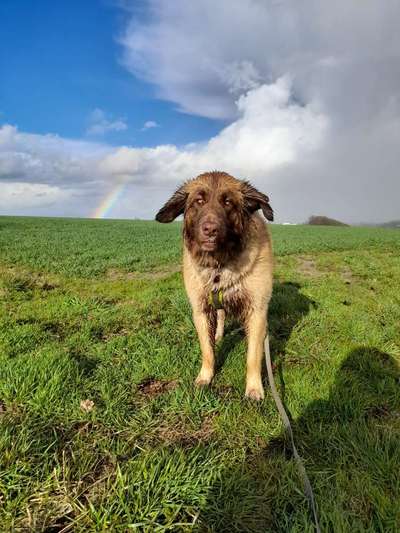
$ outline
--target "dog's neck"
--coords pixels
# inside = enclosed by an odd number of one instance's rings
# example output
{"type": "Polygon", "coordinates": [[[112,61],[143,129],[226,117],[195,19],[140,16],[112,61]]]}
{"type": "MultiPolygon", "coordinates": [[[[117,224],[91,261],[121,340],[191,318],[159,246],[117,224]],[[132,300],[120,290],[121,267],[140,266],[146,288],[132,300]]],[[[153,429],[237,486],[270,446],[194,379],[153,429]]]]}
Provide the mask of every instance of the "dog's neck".
{"type": "Polygon", "coordinates": [[[236,246],[234,249],[211,252],[204,251],[196,244],[185,241],[185,245],[188,249],[197,265],[203,268],[210,268],[218,270],[227,266],[233,262],[236,257],[240,256],[243,251],[243,246],[236,246]]]}

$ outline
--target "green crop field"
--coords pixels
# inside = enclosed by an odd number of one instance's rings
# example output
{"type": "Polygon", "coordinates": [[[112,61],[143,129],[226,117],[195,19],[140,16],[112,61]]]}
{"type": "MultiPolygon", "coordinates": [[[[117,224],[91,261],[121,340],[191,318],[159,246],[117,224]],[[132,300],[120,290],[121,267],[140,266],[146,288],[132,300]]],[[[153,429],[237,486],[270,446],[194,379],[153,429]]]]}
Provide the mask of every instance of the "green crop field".
{"type": "MultiPolygon", "coordinates": [[[[245,343],[240,325],[230,321],[218,349],[219,369],[212,388],[197,391],[192,385],[199,367],[199,348],[179,269],[181,249],[181,224],[159,225],[153,222],[0,217],[0,531],[119,531],[312,532],[313,527],[299,477],[267,384],[265,400],[259,405],[244,399],[245,343]]],[[[387,229],[291,226],[273,226],[272,231],[276,260],[274,292],[269,311],[269,327],[278,388],[292,418],[296,441],[314,488],[322,532],[400,531],[400,231],[387,229]]]]}

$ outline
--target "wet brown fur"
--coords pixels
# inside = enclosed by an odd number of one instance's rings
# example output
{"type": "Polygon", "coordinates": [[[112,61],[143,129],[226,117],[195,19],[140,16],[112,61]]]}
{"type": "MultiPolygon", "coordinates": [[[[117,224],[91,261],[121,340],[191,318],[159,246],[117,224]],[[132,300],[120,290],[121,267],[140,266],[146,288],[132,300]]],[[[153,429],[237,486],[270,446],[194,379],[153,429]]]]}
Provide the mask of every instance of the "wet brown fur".
{"type": "Polygon", "coordinates": [[[185,286],[193,311],[193,317],[199,338],[203,360],[202,367],[196,381],[197,386],[209,384],[214,376],[214,360],[215,340],[222,338],[224,321],[226,313],[234,315],[243,321],[248,340],[246,391],[248,397],[259,400],[264,396],[261,378],[261,364],[267,324],[267,308],[271,296],[273,263],[271,238],[266,223],[257,210],[261,208],[266,218],[272,220],[273,216],[268,197],[256,190],[247,182],[241,181],[226,173],[216,171],[203,174],[183,184],[159,212],[155,218],[161,222],[170,222],[180,214],[184,214],[184,230],[183,274],[185,286]],[[218,222],[217,248],[211,252],[202,250],[199,229],[201,222],[211,213],[218,222]],[[222,291],[224,309],[217,311],[209,302],[209,295],[212,290],[222,291]],[[204,200],[204,205],[198,206],[199,194],[204,200]],[[225,197],[230,205],[225,205],[225,197]]]}

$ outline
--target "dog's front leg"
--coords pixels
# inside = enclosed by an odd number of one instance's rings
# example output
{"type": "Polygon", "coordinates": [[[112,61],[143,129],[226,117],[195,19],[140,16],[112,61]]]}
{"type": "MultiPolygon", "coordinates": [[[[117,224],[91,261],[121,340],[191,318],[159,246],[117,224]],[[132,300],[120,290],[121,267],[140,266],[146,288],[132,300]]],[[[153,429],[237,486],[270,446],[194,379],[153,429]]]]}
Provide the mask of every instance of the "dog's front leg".
{"type": "Polygon", "coordinates": [[[209,385],[214,375],[215,367],[214,347],[215,347],[216,322],[217,320],[216,313],[214,310],[210,309],[207,313],[202,310],[193,310],[193,318],[199,339],[202,355],[202,366],[200,372],[197,377],[195,383],[198,386],[204,386],[209,385]]]}
{"type": "Polygon", "coordinates": [[[262,361],[264,350],[264,341],[266,334],[266,314],[265,310],[254,310],[248,315],[246,322],[246,329],[248,341],[247,362],[246,391],[245,396],[254,400],[260,400],[264,398],[264,392],[261,374],[262,361]]]}

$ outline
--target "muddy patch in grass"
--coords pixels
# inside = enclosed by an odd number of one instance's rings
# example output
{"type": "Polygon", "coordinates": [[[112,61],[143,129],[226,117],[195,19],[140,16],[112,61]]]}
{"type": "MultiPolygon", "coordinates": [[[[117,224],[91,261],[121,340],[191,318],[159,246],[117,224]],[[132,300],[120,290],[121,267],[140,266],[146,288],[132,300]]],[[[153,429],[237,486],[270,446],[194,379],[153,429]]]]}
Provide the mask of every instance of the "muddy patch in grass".
{"type": "Polygon", "coordinates": [[[341,272],[340,275],[345,284],[350,285],[357,281],[353,274],[350,268],[348,267],[344,267],[341,272]]]}
{"type": "Polygon", "coordinates": [[[154,378],[149,377],[139,383],[137,387],[137,391],[143,396],[151,398],[155,397],[175,389],[178,384],[178,380],[158,380],[154,378]]]}
{"type": "Polygon", "coordinates": [[[365,413],[365,417],[366,419],[371,418],[376,419],[380,419],[389,417],[392,414],[388,405],[375,405],[377,406],[372,406],[367,409],[365,413]]]}
{"type": "Polygon", "coordinates": [[[132,271],[134,272],[123,271],[116,269],[111,269],[107,271],[106,275],[108,279],[115,280],[157,280],[166,278],[176,273],[181,271],[181,265],[173,264],[174,265],[169,265],[160,270],[157,270],[144,272],[132,271]]]}
{"type": "Polygon", "coordinates": [[[213,413],[204,417],[199,427],[195,428],[191,427],[183,420],[174,424],[168,425],[160,425],[155,432],[154,439],[159,442],[169,445],[179,445],[183,447],[190,447],[195,446],[200,443],[204,443],[209,441],[215,432],[214,421],[217,413],[213,413]]]}
{"type": "Polygon", "coordinates": [[[39,274],[20,272],[15,272],[11,269],[5,270],[5,284],[7,289],[17,292],[22,292],[41,291],[46,292],[58,289],[60,285],[52,279],[50,279],[46,276],[39,274]]]}
{"type": "Polygon", "coordinates": [[[304,257],[298,257],[297,260],[297,271],[302,274],[309,277],[319,277],[323,274],[317,268],[314,260],[310,258],[304,257]]]}

